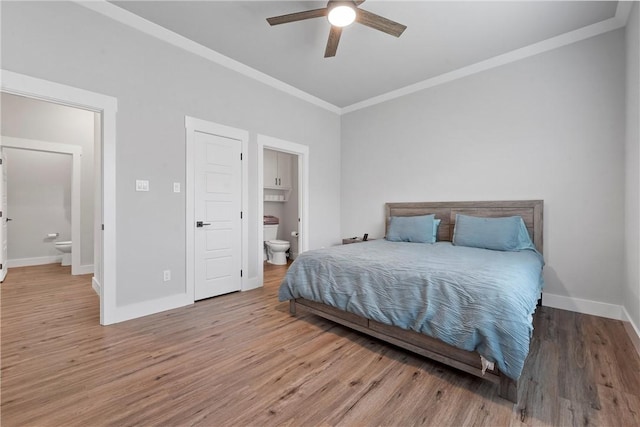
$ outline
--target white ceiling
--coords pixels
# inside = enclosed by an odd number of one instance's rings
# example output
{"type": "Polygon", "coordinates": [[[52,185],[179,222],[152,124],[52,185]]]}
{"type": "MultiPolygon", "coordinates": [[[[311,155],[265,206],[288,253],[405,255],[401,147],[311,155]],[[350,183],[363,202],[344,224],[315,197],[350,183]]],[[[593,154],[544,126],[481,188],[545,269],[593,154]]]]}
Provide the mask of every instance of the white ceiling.
{"type": "Polygon", "coordinates": [[[479,1],[457,2],[367,0],[360,7],[403,24],[409,27],[399,39],[359,24],[344,29],[335,58],[323,58],[324,50],[330,26],[324,17],[271,27],[266,21],[267,17],[324,7],[327,2],[309,1],[116,1],[112,3],[136,15],[190,39],[213,50],[340,108],[351,106],[377,96],[406,87],[569,32],[615,18],[618,1],[505,1],[491,2],[479,1]]]}

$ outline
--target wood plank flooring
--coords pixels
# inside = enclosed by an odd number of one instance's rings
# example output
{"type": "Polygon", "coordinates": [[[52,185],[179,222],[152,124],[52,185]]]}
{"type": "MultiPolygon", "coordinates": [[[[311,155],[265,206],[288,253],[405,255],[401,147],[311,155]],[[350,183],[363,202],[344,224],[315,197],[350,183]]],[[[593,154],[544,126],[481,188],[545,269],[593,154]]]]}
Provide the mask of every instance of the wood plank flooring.
{"type": "Polygon", "coordinates": [[[99,300],[91,288],[91,276],[70,276],[68,267],[51,265],[10,269],[6,281],[0,285],[2,333],[0,422],[2,426],[123,426],[134,425],[273,426],[278,425],[301,426],[431,425],[436,426],[579,425],[640,426],[640,360],[621,322],[542,307],[536,315],[534,339],[523,377],[518,406],[499,398],[495,385],[385,344],[303,312],[294,317],[288,314],[288,304],[277,302],[277,287],[287,267],[265,267],[265,288],[208,299],[188,307],[105,327],[99,326],[99,300]]]}

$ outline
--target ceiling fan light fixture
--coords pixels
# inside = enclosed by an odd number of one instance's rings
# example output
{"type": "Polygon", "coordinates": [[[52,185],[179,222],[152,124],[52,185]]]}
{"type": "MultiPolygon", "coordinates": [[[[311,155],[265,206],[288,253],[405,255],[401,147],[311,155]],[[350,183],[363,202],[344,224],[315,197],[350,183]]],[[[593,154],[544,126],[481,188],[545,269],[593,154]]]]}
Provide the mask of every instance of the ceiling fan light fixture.
{"type": "Polygon", "coordinates": [[[331,9],[328,14],[328,20],[333,26],[342,27],[348,26],[354,22],[356,17],[356,12],[354,7],[348,5],[339,5],[332,8],[331,9]]]}

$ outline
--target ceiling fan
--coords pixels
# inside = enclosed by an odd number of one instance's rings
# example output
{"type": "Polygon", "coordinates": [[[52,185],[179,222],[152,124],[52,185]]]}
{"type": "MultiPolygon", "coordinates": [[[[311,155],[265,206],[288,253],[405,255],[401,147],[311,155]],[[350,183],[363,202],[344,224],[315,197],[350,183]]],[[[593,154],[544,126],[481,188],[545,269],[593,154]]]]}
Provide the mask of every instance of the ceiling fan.
{"type": "Polygon", "coordinates": [[[325,8],[315,9],[267,18],[268,23],[272,26],[287,23],[327,16],[331,26],[324,56],[325,58],[335,56],[343,27],[350,25],[354,21],[369,27],[386,33],[394,36],[399,37],[407,27],[406,26],[360,8],[358,6],[366,0],[344,1],[338,1],[330,0],[325,8]]]}

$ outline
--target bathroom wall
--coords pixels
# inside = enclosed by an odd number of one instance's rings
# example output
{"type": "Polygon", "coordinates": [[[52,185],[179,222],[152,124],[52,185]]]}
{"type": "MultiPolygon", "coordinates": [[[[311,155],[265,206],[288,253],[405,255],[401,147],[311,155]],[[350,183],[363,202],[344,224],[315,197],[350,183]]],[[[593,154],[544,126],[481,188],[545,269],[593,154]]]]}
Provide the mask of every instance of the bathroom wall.
{"type": "Polygon", "coordinates": [[[45,237],[50,233],[60,233],[60,240],[71,240],[71,188],[72,156],[67,154],[33,151],[5,147],[3,151],[6,159],[7,181],[7,216],[13,220],[8,224],[8,265],[35,264],[57,262],[62,256],[54,247],[55,239],[45,237]]]}
{"type": "MultiPolygon", "coordinates": [[[[81,205],[81,265],[93,265],[94,180],[94,119],[95,113],[88,111],[24,97],[3,93],[1,95],[0,131],[3,136],[82,146],[81,205]]],[[[43,253],[42,241],[31,248],[23,247],[22,237],[13,236],[12,229],[18,228],[17,223],[22,220],[15,212],[9,211],[15,221],[9,225],[8,240],[8,255],[10,261],[16,257],[25,258],[36,257],[43,253]],[[22,248],[18,249],[13,248],[14,244],[20,244],[22,248]]],[[[9,196],[16,191],[13,186],[21,184],[10,178],[9,196]]],[[[40,170],[27,163],[27,170],[34,172],[40,170]]],[[[53,232],[63,232],[50,227],[45,234],[53,232]]],[[[62,234],[59,240],[70,240],[70,231],[64,239],[62,234]]],[[[48,242],[47,247],[55,252],[52,242],[48,242]]],[[[11,169],[11,160],[8,160],[8,169],[11,169]]],[[[9,198],[9,209],[11,209],[11,198],[9,198]]],[[[27,241],[34,241],[34,237],[27,241]]],[[[36,234],[35,228],[31,231],[36,234]]],[[[23,191],[18,187],[18,191],[23,191]]]]}

